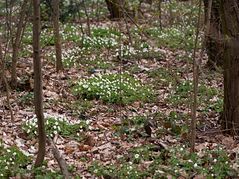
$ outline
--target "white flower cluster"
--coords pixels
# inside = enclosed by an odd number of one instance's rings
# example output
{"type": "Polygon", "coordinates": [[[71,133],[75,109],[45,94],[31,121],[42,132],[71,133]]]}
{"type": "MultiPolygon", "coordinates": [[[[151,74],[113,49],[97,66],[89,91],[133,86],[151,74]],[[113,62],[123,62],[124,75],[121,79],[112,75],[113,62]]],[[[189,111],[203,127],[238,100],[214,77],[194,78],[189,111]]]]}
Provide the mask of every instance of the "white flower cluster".
{"type": "Polygon", "coordinates": [[[61,31],[62,38],[64,41],[68,41],[79,42],[80,40],[81,35],[79,30],[81,27],[79,25],[75,24],[70,24],[67,23],[62,25],[63,27],[63,29],[61,31]]]}
{"type": "Polygon", "coordinates": [[[62,59],[66,66],[74,66],[76,63],[79,58],[80,60],[80,58],[83,54],[83,50],[79,47],[75,46],[77,47],[71,48],[69,48],[65,50],[63,50],[62,55],[62,59]]]}
{"type": "Polygon", "coordinates": [[[120,100],[133,101],[139,99],[144,98],[149,94],[151,94],[151,89],[147,88],[147,89],[142,86],[139,80],[137,80],[127,74],[103,74],[105,75],[94,76],[88,79],[81,80],[79,81],[74,89],[75,94],[83,94],[88,98],[98,98],[103,100],[104,101],[112,103],[123,102],[120,100]]]}
{"type": "MultiPolygon", "coordinates": [[[[76,65],[78,60],[81,59],[82,55],[84,55],[84,48],[81,48],[77,46],[73,47],[75,48],[71,48],[63,49],[62,52],[62,59],[65,66],[66,64],[66,67],[71,67],[76,65]]],[[[48,57],[55,61],[56,56],[54,52],[51,52],[47,54],[48,57]]]]}
{"type": "MultiPolygon", "coordinates": [[[[2,159],[4,160],[0,161],[1,164],[2,162],[5,166],[5,167],[1,169],[0,173],[0,177],[3,177],[4,175],[4,173],[1,173],[1,171],[8,170],[12,167],[10,166],[14,166],[15,164],[14,160],[16,159],[14,159],[16,155],[16,152],[15,152],[12,154],[13,156],[7,159],[2,159]]],[[[11,153],[11,150],[9,149],[5,150],[8,152],[6,153],[11,153]]]]}
{"type": "Polygon", "coordinates": [[[158,49],[156,49],[147,44],[143,43],[141,43],[137,48],[132,46],[132,45],[128,44],[130,45],[125,45],[121,44],[120,48],[118,48],[115,50],[115,54],[114,56],[128,57],[129,56],[140,55],[151,52],[156,53],[158,52],[158,49]]]}
{"type": "MultiPolygon", "coordinates": [[[[47,131],[49,136],[52,137],[57,134],[62,130],[60,124],[60,122],[66,122],[66,118],[63,116],[53,116],[48,114],[44,114],[44,118],[46,119],[45,126],[46,124],[46,131],[47,131]]],[[[35,114],[33,117],[25,121],[24,125],[23,126],[23,130],[28,134],[37,135],[37,118],[35,114]]]]}
{"type": "Polygon", "coordinates": [[[125,56],[136,55],[138,52],[138,50],[133,47],[129,45],[123,45],[121,44],[120,48],[116,49],[116,51],[115,56],[119,56],[123,57],[125,56]]]}
{"type": "Polygon", "coordinates": [[[116,46],[118,44],[117,40],[113,37],[93,37],[85,36],[83,37],[82,38],[82,43],[83,47],[88,48],[99,48],[106,47],[104,48],[108,47],[107,48],[116,46]]]}
{"type": "MultiPolygon", "coordinates": [[[[1,167],[0,174],[0,178],[5,178],[9,175],[9,171],[14,172],[19,169],[19,167],[26,164],[27,163],[29,158],[22,153],[18,148],[14,147],[9,147],[11,148],[2,148],[0,149],[1,154],[0,159],[0,169],[1,167]]],[[[2,147],[1,144],[0,147],[2,147]]]]}

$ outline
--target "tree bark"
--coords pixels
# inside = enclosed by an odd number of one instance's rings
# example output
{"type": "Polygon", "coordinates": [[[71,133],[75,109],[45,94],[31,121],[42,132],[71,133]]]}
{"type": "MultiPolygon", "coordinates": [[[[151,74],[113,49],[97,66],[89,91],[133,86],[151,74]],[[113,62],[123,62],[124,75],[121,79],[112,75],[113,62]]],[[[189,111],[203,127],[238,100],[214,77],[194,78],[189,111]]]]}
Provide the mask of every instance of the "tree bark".
{"type": "Polygon", "coordinates": [[[21,9],[19,17],[20,17],[18,22],[17,29],[15,36],[15,40],[13,42],[13,46],[12,61],[11,78],[11,86],[14,88],[16,88],[17,84],[17,65],[18,53],[21,41],[21,37],[24,29],[24,25],[26,25],[26,23],[24,23],[24,21],[26,14],[28,6],[28,0],[24,0],[21,6],[21,9]]]}
{"type": "Polygon", "coordinates": [[[40,28],[41,30],[40,23],[40,0],[33,0],[33,52],[34,72],[34,99],[35,111],[38,121],[37,119],[38,129],[38,144],[39,142],[38,148],[38,152],[37,157],[35,163],[35,167],[38,167],[42,165],[45,156],[46,146],[46,138],[45,127],[43,111],[43,105],[42,84],[42,73],[41,68],[40,47],[40,28]]]}
{"type": "Polygon", "coordinates": [[[124,0],[105,0],[107,5],[107,7],[110,13],[110,18],[113,19],[118,19],[123,17],[122,6],[123,3],[124,5],[124,0]]]}
{"type": "Polygon", "coordinates": [[[59,31],[59,0],[52,0],[52,7],[53,11],[52,15],[53,21],[54,32],[55,42],[56,60],[56,71],[58,72],[62,70],[63,70],[62,55],[61,41],[61,37],[59,31]]]}
{"type": "Polygon", "coordinates": [[[239,135],[239,7],[238,9],[239,4],[239,0],[220,0],[220,16],[222,20],[222,31],[224,39],[223,67],[224,69],[224,109],[222,119],[222,127],[228,134],[235,135],[233,134],[239,135]]]}
{"type": "Polygon", "coordinates": [[[11,118],[11,122],[14,122],[14,116],[12,108],[10,102],[10,88],[5,75],[5,61],[3,55],[2,50],[1,39],[0,42],[0,68],[1,66],[0,73],[0,87],[1,89],[2,80],[5,86],[6,92],[7,103],[10,113],[11,118]]]}
{"type": "Polygon", "coordinates": [[[91,31],[90,24],[90,20],[88,12],[86,7],[85,0],[83,0],[82,3],[85,13],[87,20],[87,35],[90,36],[91,36],[91,31]]]}
{"type": "Polygon", "coordinates": [[[212,3],[212,7],[211,9],[207,9],[209,8],[208,4],[208,0],[204,0],[205,21],[205,24],[207,24],[208,16],[208,11],[210,11],[210,22],[209,33],[207,37],[206,38],[206,51],[208,56],[208,60],[207,65],[210,69],[215,69],[218,67],[222,67],[223,65],[223,45],[221,39],[222,38],[221,35],[220,31],[221,27],[221,21],[219,13],[220,13],[219,4],[217,0],[213,0],[212,3]]]}

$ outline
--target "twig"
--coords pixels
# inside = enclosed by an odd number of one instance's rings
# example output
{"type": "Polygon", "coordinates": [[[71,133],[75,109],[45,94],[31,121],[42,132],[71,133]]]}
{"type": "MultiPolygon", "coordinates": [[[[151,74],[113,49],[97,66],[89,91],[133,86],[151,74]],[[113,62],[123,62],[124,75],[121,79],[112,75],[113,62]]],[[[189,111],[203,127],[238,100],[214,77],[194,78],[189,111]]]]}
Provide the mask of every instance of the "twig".
{"type": "MultiPolygon", "coordinates": [[[[210,134],[221,133],[226,132],[232,130],[230,129],[218,129],[217,131],[217,129],[213,131],[206,131],[201,133],[204,135],[210,134]]],[[[237,129],[234,130],[239,130],[239,128],[237,129]]]]}
{"type": "Polygon", "coordinates": [[[55,159],[57,160],[58,164],[60,167],[62,173],[64,177],[64,179],[70,179],[70,175],[67,168],[67,164],[66,162],[60,153],[58,149],[52,140],[53,139],[48,138],[48,141],[50,145],[51,149],[55,159]]]}
{"type": "MultiPolygon", "coordinates": [[[[126,26],[126,28],[129,40],[130,44],[134,44],[133,43],[130,31],[128,23],[126,19],[126,18],[125,14],[126,16],[125,11],[123,11],[123,18],[125,22],[126,26]]],[[[125,10],[125,4],[124,2],[123,7],[125,10]]]]}
{"type": "Polygon", "coordinates": [[[191,125],[191,152],[194,152],[195,150],[196,131],[196,124],[197,112],[197,101],[198,89],[199,71],[199,62],[196,61],[196,53],[198,41],[199,35],[199,31],[201,15],[202,5],[202,0],[200,0],[199,8],[198,19],[197,29],[194,49],[193,56],[193,102],[191,116],[192,114],[191,125]]]}

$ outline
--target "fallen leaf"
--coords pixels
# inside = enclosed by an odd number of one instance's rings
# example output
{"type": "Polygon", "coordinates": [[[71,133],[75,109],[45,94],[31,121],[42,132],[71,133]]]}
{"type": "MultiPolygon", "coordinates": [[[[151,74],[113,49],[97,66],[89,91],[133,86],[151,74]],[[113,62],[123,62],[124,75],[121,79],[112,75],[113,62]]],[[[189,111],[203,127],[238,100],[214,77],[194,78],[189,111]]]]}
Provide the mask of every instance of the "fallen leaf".
{"type": "Polygon", "coordinates": [[[71,146],[66,146],[65,149],[64,149],[66,154],[72,154],[75,150],[75,148],[71,146]]]}
{"type": "Polygon", "coordinates": [[[226,137],[222,139],[222,144],[224,145],[229,149],[230,149],[234,148],[235,144],[235,142],[233,138],[231,137],[226,137]]]}
{"type": "Polygon", "coordinates": [[[83,145],[85,144],[81,145],[78,145],[78,149],[81,151],[88,151],[92,149],[92,147],[88,145],[83,145]]]}

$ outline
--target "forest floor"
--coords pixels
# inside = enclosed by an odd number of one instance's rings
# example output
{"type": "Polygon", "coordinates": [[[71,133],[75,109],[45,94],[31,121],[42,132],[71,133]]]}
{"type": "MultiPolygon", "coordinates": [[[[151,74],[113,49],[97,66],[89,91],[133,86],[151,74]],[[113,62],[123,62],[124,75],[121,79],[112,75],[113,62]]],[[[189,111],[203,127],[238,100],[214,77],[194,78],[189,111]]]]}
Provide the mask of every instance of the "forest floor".
{"type": "MultiPolygon", "coordinates": [[[[54,53],[54,46],[47,45],[43,47],[43,81],[44,113],[46,118],[65,119],[70,125],[81,124],[74,128],[66,129],[64,134],[59,131],[54,133],[54,124],[48,129],[54,142],[69,166],[69,170],[74,177],[91,178],[158,178],[162,177],[173,178],[197,178],[232,177],[237,175],[239,170],[237,155],[239,147],[237,140],[229,136],[225,136],[220,132],[219,113],[222,109],[222,76],[219,72],[211,71],[205,67],[207,58],[204,54],[200,72],[197,118],[197,127],[196,150],[195,154],[190,154],[190,121],[193,88],[192,81],[192,53],[182,49],[171,48],[165,45],[149,47],[150,44],[140,50],[146,53],[124,54],[117,57],[116,49],[122,46],[105,48],[91,45],[90,52],[82,55],[79,46],[69,41],[63,43],[63,51],[65,70],[57,74],[53,62],[48,55],[54,53]],[[79,80],[92,78],[106,74],[126,74],[138,80],[141,84],[152,88],[152,98],[144,100],[136,96],[135,100],[122,104],[97,99],[89,90],[79,94],[74,94],[74,88],[79,80]],[[66,56],[68,54],[78,60],[72,61],[66,56]]],[[[15,146],[27,156],[31,158],[31,162],[27,165],[27,169],[31,168],[32,164],[36,156],[38,145],[36,136],[30,127],[28,132],[23,126],[30,120],[34,121],[32,56],[27,52],[31,51],[31,46],[26,46],[26,52],[18,61],[18,73],[20,84],[18,90],[12,91],[10,99],[15,121],[11,121],[9,110],[7,106],[5,92],[0,94],[0,136],[4,148],[15,146]]],[[[118,31],[111,32],[108,28],[116,29],[121,26],[117,22],[111,23],[107,21],[97,25],[95,33],[110,33],[117,34],[118,31]]],[[[60,171],[48,145],[45,161],[46,171],[60,171]]],[[[129,45],[127,34],[124,28],[124,35],[121,40],[125,46],[129,45]]],[[[59,175],[48,174],[53,178],[61,177],[59,175]]],[[[142,43],[151,44],[144,39],[142,43]]],[[[199,51],[195,56],[199,58],[199,51]]]]}

